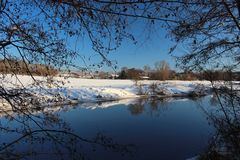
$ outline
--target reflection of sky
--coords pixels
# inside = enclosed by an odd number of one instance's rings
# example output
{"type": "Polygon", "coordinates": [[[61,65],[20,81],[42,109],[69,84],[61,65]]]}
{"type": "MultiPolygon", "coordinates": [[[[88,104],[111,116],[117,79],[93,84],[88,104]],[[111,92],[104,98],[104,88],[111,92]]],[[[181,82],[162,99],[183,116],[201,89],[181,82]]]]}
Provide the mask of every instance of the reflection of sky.
{"type": "MultiPolygon", "coordinates": [[[[145,108],[138,113],[140,114],[131,114],[132,109],[139,109],[138,105],[137,103],[135,108],[134,105],[124,105],[122,104],[103,109],[101,108],[93,110],[85,109],[77,109],[61,114],[71,125],[76,131],[87,137],[94,137],[95,134],[99,132],[103,134],[111,137],[116,141],[125,144],[135,144],[137,147],[137,152],[133,159],[186,159],[195,156],[202,151],[207,144],[210,137],[213,132],[213,128],[209,126],[205,115],[200,108],[197,107],[195,102],[191,100],[184,101],[173,101],[162,103],[158,101],[156,110],[148,101],[140,104],[145,108]]],[[[89,153],[89,155],[97,157],[103,157],[103,159],[123,159],[111,153],[104,154],[95,152],[97,153],[89,153]]],[[[204,104],[207,104],[208,98],[203,99],[204,104]]],[[[128,157],[123,158],[128,160],[128,157]]]]}
{"type": "MultiPolygon", "coordinates": [[[[134,151],[134,157],[128,157],[129,155],[122,157],[118,154],[106,149],[101,150],[97,149],[94,153],[91,149],[86,148],[85,144],[81,143],[81,151],[84,151],[90,159],[96,159],[97,156],[100,159],[135,159],[139,160],[144,159],[185,159],[193,157],[202,152],[208,141],[214,131],[211,125],[209,126],[206,116],[196,104],[196,102],[191,100],[185,100],[157,101],[154,104],[146,100],[137,100],[132,102],[132,105],[126,104],[114,104],[108,108],[86,109],[80,104],[77,106],[68,106],[69,110],[57,112],[55,113],[72,129],[74,133],[79,135],[84,138],[94,138],[99,133],[108,137],[112,138],[114,142],[121,144],[133,144],[137,147],[136,154],[134,151]],[[133,109],[141,109],[141,105],[144,110],[140,110],[139,114],[132,114],[133,109]]],[[[36,147],[41,151],[49,151],[52,149],[48,143],[42,145],[38,143],[29,144],[22,141],[19,145],[18,143],[16,150],[22,150],[29,149],[32,147],[36,147]]],[[[2,136],[0,143],[4,142],[8,142],[17,135],[2,132],[1,136],[2,136]]],[[[18,123],[14,121],[9,122],[4,118],[2,118],[2,124],[7,126],[16,127],[18,123]]],[[[209,106],[208,97],[202,98],[203,107],[207,108],[209,106]]],[[[54,125],[50,128],[56,128],[55,123],[48,125],[54,125]]],[[[46,125],[47,129],[50,126],[46,125]]]]}

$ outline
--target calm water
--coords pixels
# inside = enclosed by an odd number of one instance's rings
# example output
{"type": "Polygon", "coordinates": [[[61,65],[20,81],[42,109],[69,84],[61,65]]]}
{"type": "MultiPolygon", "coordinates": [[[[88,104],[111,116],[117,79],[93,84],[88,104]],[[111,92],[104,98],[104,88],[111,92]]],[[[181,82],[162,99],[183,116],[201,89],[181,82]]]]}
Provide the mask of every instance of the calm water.
{"type": "MultiPolygon", "coordinates": [[[[128,104],[115,103],[113,104],[100,104],[97,106],[106,108],[96,108],[97,104],[80,104],[76,106],[68,106],[63,110],[52,113],[62,121],[58,125],[53,121],[52,125],[48,122],[42,123],[48,128],[68,128],[76,134],[87,139],[95,139],[95,142],[100,142],[100,140],[96,140],[96,137],[105,137],[107,142],[101,142],[107,144],[112,143],[113,149],[89,142],[78,141],[74,152],[80,153],[88,159],[112,159],[116,160],[121,159],[125,160],[129,159],[136,160],[150,160],[157,159],[172,160],[177,159],[181,160],[193,157],[203,152],[214,133],[214,129],[209,123],[203,109],[210,108],[209,101],[209,97],[205,97],[197,100],[183,99],[159,100],[155,101],[145,100],[135,100],[128,104]],[[124,149],[126,146],[127,150],[124,149]]],[[[55,143],[47,142],[47,137],[45,141],[42,140],[30,141],[30,143],[26,140],[21,141],[13,148],[13,152],[23,152],[29,149],[37,149],[41,154],[35,157],[37,159],[45,158],[46,159],[52,159],[60,153],[50,155],[47,151],[53,150],[55,143]]],[[[5,140],[6,143],[19,136],[14,133],[7,134],[1,133],[1,141],[5,140]]],[[[5,118],[2,118],[2,123],[18,126],[18,124],[5,118]]],[[[64,147],[65,143],[69,143],[64,140],[69,138],[64,134],[62,143],[58,148],[64,147]]],[[[63,154],[63,159],[69,156],[63,154]]]]}

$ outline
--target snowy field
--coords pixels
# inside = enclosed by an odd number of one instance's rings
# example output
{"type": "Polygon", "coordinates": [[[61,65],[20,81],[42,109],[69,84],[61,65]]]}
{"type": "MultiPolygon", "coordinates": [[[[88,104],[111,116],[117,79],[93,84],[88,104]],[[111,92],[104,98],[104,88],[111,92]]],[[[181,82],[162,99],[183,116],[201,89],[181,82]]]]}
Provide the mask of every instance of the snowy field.
{"type": "Polygon", "coordinates": [[[193,92],[204,93],[208,91],[211,87],[210,82],[206,81],[154,81],[146,80],[142,81],[122,80],[96,79],[65,78],[61,77],[54,77],[53,80],[38,76],[33,77],[29,76],[18,75],[18,76],[5,75],[4,80],[0,82],[2,86],[9,89],[9,90],[14,89],[25,88],[27,89],[39,97],[53,97],[52,94],[57,95],[64,99],[73,100],[80,102],[89,102],[104,101],[117,100],[129,98],[134,98],[142,96],[161,96],[159,97],[187,96],[193,92]]]}
{"type": "MultiPolygon", "coordinates": [[[[39,105],[43,106],[60,105],[82,103],[90,103],[111,101],[120,100],[123,102],[128,102],[132,99],[143,97],[158,97],[162,98],[177,97],[193,97],[206,95],[210,93],[212,86],[209,81],[181,81],[175,80],[161,81],[145,80],[141,81],[125,80],[96,79],[88,79],[74,78],[58,77],[50,78],[38,76],[33,77],[24,75],[7,75],[0,75],[1,80],[0,85],[5,88],[7,92],[17,92],[17,90],[24,88],[30,95],[29,100],[35,99],[39,105]]],[[[233,87],[234,89],[239,90],[239,82],[235,81],[233,87]]],[[[9,105],[7,102],[0,98],[0,104],[5,106],[9,105]]],[[[222,86],[224,82],[217,82],[215,87],[222,86]]]]}

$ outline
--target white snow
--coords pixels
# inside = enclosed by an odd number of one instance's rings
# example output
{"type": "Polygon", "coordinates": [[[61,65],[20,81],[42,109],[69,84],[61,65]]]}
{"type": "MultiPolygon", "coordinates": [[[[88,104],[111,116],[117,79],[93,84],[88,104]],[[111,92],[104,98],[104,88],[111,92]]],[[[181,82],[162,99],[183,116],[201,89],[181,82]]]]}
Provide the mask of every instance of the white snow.
{"type": "MultiPolygon", "coordinates": [[[[57,106],[64,106],[60,108],[64,108],[68,104],[72,104],[83,103],[80,105],[90,109],[105,108],[120,103],[125,104],[129,104],[133,102],[142,96],[147,97],[149,96],[166,97],[168,98],[181,96],[184,97],[190,96],[192,92],[203,93],[207,93],[211,88],[211,83],[208,81],[176,81],[178,80],[161,81],[143,80],[138,82],[130,80],[120,80],[98,79],[88,79],[72,78],[54,77],[53,80],[46,77],[35,76],[34,79],[29,76],[20,75],[14,76],[9,75],[5,75],[4,79],[0,74],[0,85],[7,90],[15,92],[14,89],[19,89],[23,88],[27,89],[27,93],[31,93],[32,97],[26,97],[29,101],[33,100],[37,102],[33,107],[42,107],[42,109],[51,108],[54,110],[58,110],[57,106]],[[100,105],[95,102],[101,102],[100,105]],[[45,107],[50,106],[52,107],[45,107]]],[[[7,101],[0,98],[0,116],[3,111],[12,112],[12,108],[7,101]]],[[[236,85],[240,82],[234,82],[234,89],[238,89],[239,85],[236,85]]]]}
{"type": "MultiPolygon", "coordinates": [[[[139,93],[147,95],[151,95],[154,93],[150,87],[153,83],[157,85],[156,90],[167,96],[187,94],[195,90],[201,86],[205,89],[210,87],[210,82],[206,81],[177,81],[173,80],[169,81],[154,81],[148,80],[138,81],[136,87],[136,82],[131,80],[120,80],[98,79],[88,79],[72,78],[54,77],[53,81],[45,77],[35,76],[34,79],[32,77],[24,75],[13,76],[9,75],[5,75],[4,80],[0,82],[3,87],[10,89],[22,88],[26,88],[39,97],[50,99],[54,96],[51,94],[57,95],[64,99],[72,100],[76,100],[80,102],[91,102],[102,101],[117,100],[129,98],[134,98],[139,97],[139,93]],[[50,81],[52,83],[46,83],[50,81]]],[[[0,79],[2,75],[1,74],[0,79]]]]}

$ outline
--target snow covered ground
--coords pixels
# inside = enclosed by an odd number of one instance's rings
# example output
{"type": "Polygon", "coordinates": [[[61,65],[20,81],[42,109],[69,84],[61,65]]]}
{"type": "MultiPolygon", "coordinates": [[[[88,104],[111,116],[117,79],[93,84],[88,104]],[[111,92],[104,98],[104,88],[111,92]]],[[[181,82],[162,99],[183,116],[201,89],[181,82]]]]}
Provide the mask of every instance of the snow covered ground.
{"type": "Polygon", "coordinates": [[[138,82],[130,80],[120,80],[98,79],[90,79],[70,78],[56,77],[52,80],[45,77],[35,76],[34,79],[29,76],[18,75],[18,76],[5,75],[4,80],[0,82],[2,86],[9,89],[23,88],[27,88],[30,92],[39,97],[46,98],[50,98],[58,96],[63,99],[74,100],[80,102],[89,102],[117,100],[129,98],[134,98],[142,96],[169,96],[167,97],[176,96],[186,96],[194,91],[201,92],[205,92],[209,90],[211,86],[209,81],[204,81],[149,81],[151,80],[138,81],[138,82]]]}

